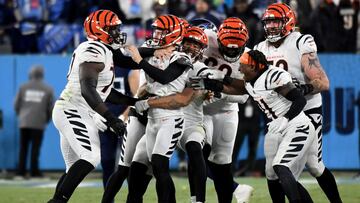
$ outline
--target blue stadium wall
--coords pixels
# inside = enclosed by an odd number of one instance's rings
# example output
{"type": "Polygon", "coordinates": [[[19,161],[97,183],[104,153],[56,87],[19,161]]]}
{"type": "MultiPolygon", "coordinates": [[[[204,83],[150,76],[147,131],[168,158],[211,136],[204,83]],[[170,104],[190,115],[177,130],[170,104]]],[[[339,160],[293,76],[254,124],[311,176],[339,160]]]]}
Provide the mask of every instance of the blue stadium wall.
{"type": "MultiPolygon", "coordinates": [[[[323,158],[327,166],[332,169],[348,170],[359,169],[359,112],[359,108],[353,102],[355,99],[360,98],[360,55],[343,55],[335,54],[333,55],[321,55],[320,60],[329,77],[331,87],[330,91],[323,94],[324,122],[323,153],[323,158]]],[[[42,64],[45,68],[45,81],[54,88],[56,97],[58,97],[66,82],[66,76],[70,60],[70,56],[53,55],[34,55],[18,56],[10,55],[8,56],[0,56],[0,90],[1,94],[0,104],[0,108],[3,112],[3,127],[0,131],[0,169],[15,169],[17,165],[19,145],[19,131],[17,127],[17,119],[13,107],[14,98],[18,87],[28,79],[29,68],[35,64],[42,64]]],[[[41,150],[40,165],[41,169],[48,170],[53,170],[64,169],[64,163],[61,155],[59,141],[59,136],[53,124],[51,122],[46,129],[44,139],[41,150]]],[[[261,136],[258,152],[258,158],[264,158],[263,151],[263,136],[261,136]]],[[[240,159],[245,159],[247,151],[246,139],[240,154],[240,159]]],[[[171,162],[171,167],[176,167],[178,161],[175,155],[171,162]]]]}

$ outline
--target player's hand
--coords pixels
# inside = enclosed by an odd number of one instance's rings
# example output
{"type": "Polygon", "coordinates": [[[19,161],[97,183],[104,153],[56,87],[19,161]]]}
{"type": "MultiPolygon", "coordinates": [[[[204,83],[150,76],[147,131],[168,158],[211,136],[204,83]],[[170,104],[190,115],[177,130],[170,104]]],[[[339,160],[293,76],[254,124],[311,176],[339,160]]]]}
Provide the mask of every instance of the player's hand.
{"type": "Polygon", "coordinates": [[[150,107],[148,103],[148,100],[140,100],[136,102],[135,105],[136,112],[142,115],[144,111],[145,111],[150,107]]]}
{"type": "Polygon", "coordinates": [[[100,130],[102,132],[106,131],[108,127],[106,124],[107,120],[100,115],[101,114],[95,113],[92,116],[92,118],[95,124],[99,131],[100,130]]]}
{"type": "Polygon", "coordinates": [[[205,88],[204,82],[204,78],[200,77],[193,77],[191,78],[190,79],[190,87],[196,90],[204,90],[205,88]]]}
{"type": "Polygon", "coordinates": [[[120,119],[115,116],[109,111],[106,111],[103,116],[107,121],[107,125],[110,129],[112,131],[117,135],[119,136],[123,136],[125,134],[126,130],[126,124],[120,119]]]}
{"type": "Polygon", "coordinates": [[[175,46],[170,46],[162,49],[158,49],[154,52],[154,56],[162,60],[163,61],[169,58],[170,58],[170,57],[172,53],[175,49],[175,46]]]}
{"type": "Polygon", "coordinates": [[[134,62],[135,62],[139,64],[141,62],[142,58],[136,46],[132,45],[125,45],[125,47],[124,48],[128,51],[132,58],[134,62]]]}
{"type": "Polygon", "coordinates": [[[198,75],[201,77],[203,77],[211,79],[219,80],[223,80],[226,74],[223,72],[219,70],[211,69],[207,69],[203,71],[198,75]]]}
{"type": "Polygon", "coordinates": [[[300,88],[301,84],[299,80],[295,77],[292,77],[292,83],[298,88],[300,88]]]}
{"type": "Polygon", "coordinates": [[[288,123],[288,119],[284,117],[280,117],[274,120],[269,123],[268,124],[268,132],[271,133],[282,133],[283,130],[287,127],[288,123]]]}

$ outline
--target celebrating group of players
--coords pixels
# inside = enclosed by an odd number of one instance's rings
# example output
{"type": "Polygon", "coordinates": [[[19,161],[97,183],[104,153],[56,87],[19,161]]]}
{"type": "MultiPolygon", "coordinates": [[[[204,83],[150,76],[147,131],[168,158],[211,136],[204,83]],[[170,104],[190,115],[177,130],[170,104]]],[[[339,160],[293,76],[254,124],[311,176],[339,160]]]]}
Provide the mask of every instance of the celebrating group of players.
{"type": "Polygon", "coordinates": [[[132,45],[125,45],[127,35],[120,31],[121,20],[110,10],[99,10],[92,13],[85,19],[84,26],[88,40],[79,45],[74,52],[67,77],[68,82],[53,110],[53,121],[60,134],[61,148],[67,170],[59,180],[51,203],[67,202],[78,185],[100,162],[100,145],[98,131],[110,130],[123,138],[118,166],[107,183],[102,199],[103,203],[112,202],[126,178],[128,182],[127,203],[143,202],[143,196],[152,177],[156,178],[156,190],[159,203],[176,203],[174,184],[169,172],[169,160],[177,146],[188,154],[189,169],[188,173],[191,197],[190,202],[205,202],[207,177],[212,178],[219,203],[231,203],[233,194],[238,202],[248,202],[253,191],[253,187],[234,182],[231,170],[232,153],[238,124],[237,103],[243,103],[251,96],[266,115],[269,121],[264,145],[266,161],[265,171],[270,195],[273,202],[285,203],[285,196],[292,202],[313,202],[306,189],[297,181],[306,164],[310,172],[318,181],[330,202],[341,202],[334,176],[324,165],[322,159],[322,105],[320,92],[329,89],[329,81],[318,60],[316,45],[311,35],[304,35],[295,30],[296,17],[293,11],[288,5],[281,3],[274,3],[267,8],[262,18],[267,39],[257,45],[251,50],[245,47],[248,40],[248,31],[242,20],[234,17],[226,18],[218,29],[209,20],[197,19],[190,22],[172,15],[161,15],[154,20],[152,37],[139,48],[132,45]],[[114,80],[114,66],[129,67],[142,70],[143,76],[140,80],[140,87],[135,98],[126,96],[112,88],[114,80]],[[134,106],[130,111],[127,125],[111,113],[104,103],[106,101],[114,104],[134,106]]]}

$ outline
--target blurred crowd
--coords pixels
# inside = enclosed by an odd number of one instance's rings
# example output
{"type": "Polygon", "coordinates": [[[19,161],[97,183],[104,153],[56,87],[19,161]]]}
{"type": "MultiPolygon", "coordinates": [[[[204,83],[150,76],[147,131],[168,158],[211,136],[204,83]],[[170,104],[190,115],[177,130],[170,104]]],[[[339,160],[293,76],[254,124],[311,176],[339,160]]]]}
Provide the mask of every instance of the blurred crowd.
{"type": "MultiPolygon", "coordinates": [[[[246,24],[250,33],[250,40],[247,47],[251,48],[264,38],[261,16],[267,5],[278,1],[275,0],[154,0],[75,0],[0,0],[0,53],[14,53],[18,54],[29,53],[71,53],[78,44],[85,40],[82,24],[87,15],[92,11],[99,9],[109,9],[113,11],[122,19],[124,31],[128,33],[128,43],[141,44],[151,32],[151,22],[155,16],[168,13],[190,20],[196,18],[205,18],[219,25],[222,20],[230,16],[240,17],[246,24]]],[[[360,31],[358,26],[360,17],[359,12],[360,0],[285,0],[297,13],[297,25],[301,32],[313,35],[317,44],[319,52],[360,53],[360,31]]]]}

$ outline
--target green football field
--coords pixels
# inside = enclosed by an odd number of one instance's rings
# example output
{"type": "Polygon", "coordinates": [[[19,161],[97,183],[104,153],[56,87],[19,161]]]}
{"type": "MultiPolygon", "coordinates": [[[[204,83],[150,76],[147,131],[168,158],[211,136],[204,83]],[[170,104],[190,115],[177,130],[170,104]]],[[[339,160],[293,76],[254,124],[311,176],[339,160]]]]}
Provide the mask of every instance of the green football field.
{"type": "MultiPolygon", "coordinates": [[[[56,180],[24,180],[20,181],[6,180],[0,180],[0,203],[44,203],[52,196],[56,182],[56,180]]],[[[72,203],[99,203],[102,195],[101,180],[87,178],[75,192],[69,202],[72,203]]],[[[352,174],[337,174],[336,176],[340,192],[344,203],[360,203],[360,178],[354,179],[352,174]]],[[[267,189],[266,180],[263,178],[237,178],[236,180],[240,183],[248,184],[256,188],[250,202],[259,203],[271,202],[267,189]]],[[[316,182],[316,180],[310,177],[303,177],[300,181],[309,191],[315,203],[328,202],[326,196],[324,195],[316,182]]],[[[174,177],[174,181],[176,185],[176,190],[177,202],[182,203],[189,203],[189,191],[187,179],[178,177],[174,177]]],[[[144,203],[156,203],[156,195],[154,181],[152,181],[144,199],[144,203]]],[[[216,196],[212,181],[208,179],[207,186],[207,203],[216,203],[216,196]]],[[[126,184],[116,197],[116,202],[125,202],[127,191],[126,184]]]]}

